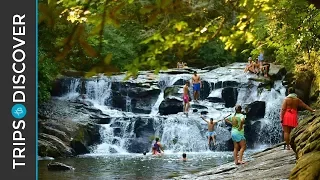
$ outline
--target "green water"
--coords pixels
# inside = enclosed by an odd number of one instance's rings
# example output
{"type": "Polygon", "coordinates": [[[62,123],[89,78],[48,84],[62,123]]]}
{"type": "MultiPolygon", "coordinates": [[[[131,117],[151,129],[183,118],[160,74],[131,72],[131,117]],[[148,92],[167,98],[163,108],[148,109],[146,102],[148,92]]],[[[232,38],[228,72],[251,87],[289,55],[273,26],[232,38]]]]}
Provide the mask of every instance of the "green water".
{"type": "MultiPolygon", "coordinates": [[[[98,180],[119,179],[156,180],[182,175],[194,173],[204,170],[207,170],[213,167],[233,161],[232,152],[209,152],[207,153],[187,153],[188,161],[181,161],[182,154],[167,154],[160,157],[155,157],[151,155],[134,154],[116,155],[93,156],[93,155],[84,156],[76,158],[58,159],[55,161],[61,162],[74,167],[75,171],[70,171],[60,172],[47,170],[47,164],[51,161],[43,160],[39,161],[39,180],[98,180]]],[[[245,155],[251,154],[248,151],[245,155]]]]}

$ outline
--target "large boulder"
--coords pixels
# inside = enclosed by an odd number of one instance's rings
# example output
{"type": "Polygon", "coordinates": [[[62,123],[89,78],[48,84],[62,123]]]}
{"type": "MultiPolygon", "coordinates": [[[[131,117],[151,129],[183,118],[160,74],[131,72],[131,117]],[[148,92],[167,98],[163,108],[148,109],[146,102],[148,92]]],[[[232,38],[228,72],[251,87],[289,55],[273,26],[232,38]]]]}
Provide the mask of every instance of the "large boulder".
{"type": "Polygon", "coordinates": [[[152,106],[156,101],[161,91],[157,86],[153,86],[149,84],[142,83],[122,82],[113,82],[112,85],[112,101],[111,105],[116,108],[118,108],[123,111],[130,111],[136,113],[143,113],[147,114],[151,112],[151,108],[152,106]]]}
{"type": "Polygon", "coordinates": [[[225,103],[225,102],[222,98],[216,97],[209,97],[206,99],[210,102],[215,103],[225,103]]]}
{"type": "Polygon", "coordinates": [[[291,172],[290,176],[290,180],[294,180],[298,179],[305,180],[313,180],[320,179],[320,151],[313,151],[303,156],[297,161],[296,165],[291,172]]]}
{"type": "Polygon", "coordinates": [[[280,65],[276,65],[272,63],[270,65],[269,72],[270,73],[268,73],[271,78],[271,79],[276,80],[280,80],[282,79],[284,75],[286,75],[287,72],[284,66],[280,65]]]}
{"type": "Polygon", "coordinates": [[[175,98],[171,97],[167,97],[160,105],[159,110],[160,115],[163,115],[176,114],[180,112],[183,112],[183,103],[182,99],[175,98]]]}
{"type": "Polygon", "coordinates": [[[202,81],[202,88],[200,90],[200,99],[204,100],[205,99],[208,97],[211,91],[211,87],[210,83],[209,83],[206,81],[202,81]]]}
{"type": "Polygon", "coordinates": [[[223,99],[225,103],[225,107],[227,108],[234,107],[236,104],[238,96],[238,92],[237,88],[227,87],[222,90],[222,99],[223,99]]]}
{"type": "Polygon", "coordinates": [[[311,116],[304,119],[300,121],[298,126],[291,132],[291,136],[290,143],[292,148],[296,153],[298,158],[302,157],[303,155],[313,151],[320,151],[320,130],[319,132],[320,126],[320,113],[311,116]]]}
{"type": "Polygon", "coordinates": [[[306,71],[301,71],[297,73],[296,73],[295,77],[294,86],[296,90],[296,92],[299,98],[305,102],[305,103],[309,104],[309,99],[311,88],[312,83],[314,78],[314,74],[310,71],[308,70],[304,70],[306,71]]]}
{"type": "Polygon", "coordinates": [[[259,119],[264,118],[265,114],[266,107],[266,103],[263,101],[255,101],[251,103],[247,106],[247,108],[246,119],[250,121],[254,120],[258,120],[259,119]]]}
{"type": "Polygon", "coordinates": [[[75,122],[70,120],[64,119],[65,120],[49,119],[44,120],[39,118],[39,137],[38,142],[39,156],[45,157],[48,156],[56,158],[59,157],[68,157],[77,155],[82,154],[89,153],[89,147],[101,142],[100,134],[99,129],[101,128],[97,125],[89,122],[85,123],[75,122]]]}
{"type": "Polygon", "coordinates": [[[291,132],[290,136],[290,144],[295,153],[296,153],[297,163],[295,167],[291,172],[290,179],[320,179],[320,112],[310,116],[300,121],[298,126],[291,132]]]}

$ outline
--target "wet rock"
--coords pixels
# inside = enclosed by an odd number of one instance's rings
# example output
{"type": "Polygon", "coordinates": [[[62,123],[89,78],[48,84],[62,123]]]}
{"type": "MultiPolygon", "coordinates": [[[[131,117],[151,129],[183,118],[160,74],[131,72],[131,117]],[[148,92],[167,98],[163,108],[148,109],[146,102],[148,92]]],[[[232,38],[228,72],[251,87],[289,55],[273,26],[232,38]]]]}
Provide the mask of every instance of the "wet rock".
{"type": "Polygon", "coordinates": [[[259,119],[264,118],[266,106],[266,103],[263,101],[255,101],[251,103],[250,103],[247,108],[248,108],[247,117],[246,117],[248,121],[256,120],[259,119]]]}
{"type": "Polygon", "coordinates": [[[200,113],[201,115],[205,115],[208,114],[208,111],[201,111],[200,113]]]}
{"type": "Polygon", "coordinates": [[[305,154],[315,151],[320,151],[320,130],[319,132],[320,126],[320,113],[319,113],[312,115],[300,121],[299,120],[299,124],[291,133],[290,143],[292,148],[296,153],[298,158],[302,157],[305,154]]]}
{"type": "Polygon", "coordinates": [[[188,68],[185,68],[181,69],[171,69],[164,71],[160,71],[160,73],[165,74],[188,74],[193,73],[193,70],[188,68]]]}
{"type": "Polygon", "coordinates": [[[133,133],[135,134],[135,138],[129,139],[127,147],[127,151],[133,153],[142,153],[146,151],[149,151],[151,147],[151,143],[150,138],[154,136],[155,132],[153,120],[153,118],[143,117],[139,117],[134,120],[135,122],[133,128],[133,133]]]}
{"type": "Polygon", "coordinates": [[[200,69],[202,70],[206,70],[211,71],[220,67],[219,65],[216,65],[212,66],[208,66],[200,69]]]}
{"type": "Polygon", "coordinates": [[[176,81],[173,85],[181,85],[179,86],[185,85],[185,84],[187,80],[183,79],[180,79],[176,81]]]}
{"type": "Polygon", "coordinates": [[[223,81],[222,83],[222,87],[238,87],[240,83],[236,81],[223,81]]]}
{"type": "Polygon", "coordinates": [[[162,115],[177,114],[179,112],[183,112],[183,103],[182,99],[175,98],[169,97],[170,98],[166,98],[160,105],[159,110],[160,115],[162,115]]]}
{"type": "Polygon", "coordinates": [[[38,147],[40,156],[49,156],[54,158],[61,157],[71,157],[74,153],[73,149],[70,147],[64,142],[58,138],[52,135],[41,133],[39,133],[38,147]]]}
{"type": "Polygon", "coordinates": [[[315,113],[317,114],[310,115],[303,119],[304,120],[299,121],[299,125],[293,129],[290,135],[290,144],[295,153],[298,160],[296,165],[292,171],[289,179],[319,179],[320,177],[320,130],[320,113],[315,113]]]}
{"type": "Polygon", "coordinates": [[[281,80],[283,76],[285,76],[287,72],[284,66],[280,65],[276,65],[272,63],[270,63],[270,66],[269,73],[268,73],[271,78],[271,79],[276,80],[281,80]]]}
{"type": "Polygon", "coordinates": [[[107,115],[95,114],[91,114],[90,116],[91,120],[92,118],[94,122],[98,124],[109,124],[111,120],[111,117],[107,115]]]}
{"type": "Polygon", "coordinates": [[[70,143],[70,147],[74,150],[74,154],[77,155],[90,153],[89,148],[80,141],[78,140],[72,140],[70,143]]]}
{"type": "Polygon", "coordinates": [[[291,169],[293,168],[295,163],[295,159],[294,152],[290,151],[283,151],[283,143],[281,143],[272,148],[269,148],[268,150],[257,153],[251,156],[253,159],[248,162],[244,165],[235,165],[233,162],[218,166],[206,171],[203,171],[196,173],[173,178],[171,179],[191,179],[195,180],[210,179],[220,179],[227,180],[242,179],[251,180],[262,179],[288,179],[290,174],[291,169]]]}
{"type": "Polygon", "coordinates": [[[51,162],[53,163],[49,163],[47,166],[48,170],[51,171],[64,171],[72,170],[76,169],[71,166],[58,162],[51,162]]]}
{"type": "Polygon", "coordinates": [[[210,102],[215,103],[225,103],[223,99],[218,97],[209,97],[206,99],[210,102]]]}
{"type": "Polygon", "coordinates": [[[229,87],[227,87],[222,90],[222,99],[223,99],[225,103],[225,107],[227,108],[234,107],[236,105],[238,94],[238,90],[235,88],[229,87]]]}
{"type": "Polygon", "coordinates": [[[169,96],[176,96],[180,93],[178,93],[181,88],[180,86],[173,86],[171,87],[167,87],[164,92],[164,96],[165,98],[169,96]]]}
{"type": "Polygon", "coordinates": [[[290,175],[290,180],[301,179],[305,180],[309,179],[311,180],[315,180],[320,178],[320,151],[314,151],[304,155],[298,160],[296,165],[293,169],[290,175]]]}
{"type": "Polygon", "coordinates": [[[113,132],[115,137],[121,137],[122,132],[121,134],[121,128],[119,127],[115,127],[117,128],[113,128],[113,132]]]}
{"type": "Polygon", "coordinates": [[[314,78],[314,74],[310,71],[306,70],[307,71],[300,71],[300,72],[296,74],[294,82],[294,87],[296,90],[296,92],[300,99],[304,101],[305,103],[309,104],[309,99],[311,88],[312,83],[314,78]]]}
{"type": "Polygon", "coordinates": [[[245,121],[245,135],[247,142],[247,148],[254,149],[255,147],[253,146],[257,143],[259,143],[259,140],[261,128],[261,122],[259,121],[245,121]]]}
{"type": "Polygon", "coordinates": [[[67,119],[60,120],[56,119],[49,119],[42,120],[44,119],[39,119],[39,137],[38,142],[39,156],[48,156],[56,158],[59,157],[68,157],[77,155],[87,153],[90,146],[97,144],[101,142],[100,132],[100,128],[97,124],[88,122],[84,123],[72,121],[67,119]]]}
{"type": "Polygon", "coordinates": [[[222,85],[222,81],[217,81],[219,82],[211,83],[212,89],[219,89],[223,87],[222,85]]]}
{"type": "Polygon", "coordinates": [[[202,81],[202,88],[200,90],[200,99],[204,100],[205,99],[208,97],[211,91],[211,87],[210,83],[209,83],[206,81],[202,81]]]}
{"type": "Polygon", "coordinates": [[[202,105],[196,104],[191,104],[191,108],[200,109],[209,109],[207,107],[202,105]]]}

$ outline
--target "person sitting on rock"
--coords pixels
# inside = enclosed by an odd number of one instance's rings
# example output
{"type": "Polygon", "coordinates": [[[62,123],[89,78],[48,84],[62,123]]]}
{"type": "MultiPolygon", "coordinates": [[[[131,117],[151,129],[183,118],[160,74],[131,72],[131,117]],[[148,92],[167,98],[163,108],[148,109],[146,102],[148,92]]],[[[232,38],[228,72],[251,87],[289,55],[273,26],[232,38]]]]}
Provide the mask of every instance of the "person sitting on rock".
{"type": "Polygon", "coordinates": [[[181,61],[180,60],[177,64],[177,68],[180,69],[184,67],[184,63],[181,61]]]}
{"type": "Polygon", "coordinates": [[[242,107],[239,105],[238,104],[235,108],[235,115],[225,119],[225,123],[226,122],[232,125],[231,135],[234,145],[234,150],[233,154],[234,158],[234,161],[236,165],[243,164],[246,162],[243,162],[243,155],[246,148],[246,139],[244,135],[244,125],[245,117],[242,113],[242,107]],[[238,152],[240,149],[239,158],[238,160],[238,152]]]}
{"type": "Polygon", "coordinates": [[[315,112],[315,111],[298,98],[293,87],[288,88],[288,95],[284,100],[281,108],[280,119],[282,124],[283,130],[283,134],[287,149],[288,150],[290,150],[290,143],[289,145],[290,140],[290,136],[291,130],[297,126],[298,124],[298,107],[301,107],[310,111],[311,112],[315,112]]]}
{"type": "Polygon", "coordinates": [[[252,57],[249,57],[248,60],[248,64],[247,64],[245,69],[244,72],[248,72],[248,71],[252,73],[254,73],[254,62],[252,61],[252,57]]]}
{"type": "Polygon", "coordinates": [[[188,68],[187,63],[183,62],[183,68],[188,68]]]}
{"type": "Polygon", "coordinates": [[[252,73],[257,74],[259,74],[260,70],[260,65],[258,61],[258,59],[256,59],[253,63],[252,73]]]}

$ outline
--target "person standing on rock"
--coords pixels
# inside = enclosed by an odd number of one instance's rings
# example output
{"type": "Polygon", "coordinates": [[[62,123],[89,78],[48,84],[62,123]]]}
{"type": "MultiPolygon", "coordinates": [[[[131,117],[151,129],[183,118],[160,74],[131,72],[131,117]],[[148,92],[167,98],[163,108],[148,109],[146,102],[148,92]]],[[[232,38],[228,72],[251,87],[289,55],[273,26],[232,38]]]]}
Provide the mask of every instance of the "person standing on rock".
{"type": "Polygon", "coordinates": [[[290,140],[290,136],[291,130],[297,126],[298,124],[298,107],[301,107],[310,111],[311,112],[315,112],[315,111],[298,98],[293,87],[288,88],[288,95],[284,100],[281,108],[280,119],[282,124],[283,130],[283,134],[286,145],[287,150],[290,150],[290,143],[289,145],[290,140]]]}
{"type": "Polygon", "coordinates": [[[190,83],[189,81],[186,81],[185,86],[183,88],[183,95],[184,109],[183,109],[185,114],[188,116],[189,109],[190,103],[189,89],[190,83]]]}
{"type": "Polygon", "coordinates": [[[242,114],[242,107],[239,105],[238,104],[235,108],[235,115],[225,119],[225,123],[226,122],[232,125],[231,136],[234,143],[234,151],[233,153],[234,157],[234,161],[236,165],[243,164],[246,162],[243,162],[243,155],[246,148],[246,139],[244,135],[244,127],[245,115],[242,114]],[[239,154],[239,160],[238,157],[238,151],[240,151],[239,154]]]}
{"type": "Polygon", "coordinates": [[[198,102],[200,91],[200,90],[202,86],[200,76],[196,73],[198,72],[194,71],[194,75],[192,77],[193,90],[194,94],[194,98],[195,102],[198,102]]]}

